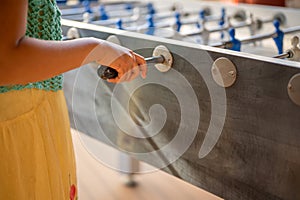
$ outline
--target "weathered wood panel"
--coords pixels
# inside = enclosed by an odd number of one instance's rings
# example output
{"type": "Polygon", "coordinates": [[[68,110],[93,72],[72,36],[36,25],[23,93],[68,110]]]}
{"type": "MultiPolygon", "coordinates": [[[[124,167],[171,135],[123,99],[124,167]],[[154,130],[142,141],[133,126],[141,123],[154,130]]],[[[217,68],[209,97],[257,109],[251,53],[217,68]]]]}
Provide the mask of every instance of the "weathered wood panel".
{"type": "MultiPolygon", "coordinates": [[[[175,87],[182,88],[180,94],[175,94],[167,87],[153,83],[148,84],[139,88],[130,96],[129,107],[129,114],[136,123],[149,123],[149,108],[156,103],[163,106],[167,115],[163,128],[154,136],[147,139],[141,139],[128,135],[118,127],[112,114],[111,100],[112,91],[117,86],[105,82],[97,78],[95,69],[88,66],[66,74],[65,79],[65,90],[72,121],[72,126],[91,136],[121,149],[137,153],[136,157],[153,165],[160,166],[164,162],[168,163],[179,151],[185,139],[193,142],[179,159],[164,168],[168,172],[221,197],[232,200],[265,200],[284,199],[291,200],[300,199],[300,107],[291,102],[287,93],[287,84],[293,75],[300,72],[300,65],[296,63],[243,54],[190,44],[155,38],[132,33],[117,32],[122,45],[137,51],[146,57],[151,55],[152,48],[160,44],[167,46],[173,54],[175,60],[173,68],[187,79],[196,97],[198,105],[191,104],[187,114],[188,119],[185,124],[187,131],[194,120],[194,113],[199,111],[200,117],[195,139],[192,132],[186,131],[179,142],[172,146],[173,153],[168,151],[167,154],[158,154],[154,157],[140,153],[145,153],[164,147],[178,135],[177,131],[182,121],[182,112],[177,95],[185,94],[190,88],[184,86],[176,78],[176,72],[159,73],[156,69],[149,67],[148,77],[145,82],[151,80],[155,77],[175,87]],[[214,83],[210,74],[210,69],[213,61],[220,57],[227,57],[236,65],[238,73],[237,82],[231,87],[223,90],[214,83]],[[210,137],[209,128],[211,124],[215,127],[222,128],[222,132],[216,144],[206,156],[199,158],[199,152],[205,137],[210,137]],[[217,97],[226,94],[226,101],[217,97]],[[221,112],[225,104],[227,113],[221,112]],[[223,129],[222,122],[223,116],[225,120],[223,129]]],[[[86,36],[92,36],[104,39],[115,31],[110,29],[86,30],[81,26],[81,35],[86,36]]],[[[139,79],[122,86],[130,88],[144,81],[139,79]]],[[[152,113],[153,120],[161,118],[162,112],[152,113]]],[[[122,106],[115,108],[121,115],[124,111],[122,106]]],[[[125,98],[130,94],[123,92],[119,101],[125,98]]],[[[149,132],[141,130],[146,136],[149,132]]],[[[69,22],[65,22],[65,31],[69,22]]]]}

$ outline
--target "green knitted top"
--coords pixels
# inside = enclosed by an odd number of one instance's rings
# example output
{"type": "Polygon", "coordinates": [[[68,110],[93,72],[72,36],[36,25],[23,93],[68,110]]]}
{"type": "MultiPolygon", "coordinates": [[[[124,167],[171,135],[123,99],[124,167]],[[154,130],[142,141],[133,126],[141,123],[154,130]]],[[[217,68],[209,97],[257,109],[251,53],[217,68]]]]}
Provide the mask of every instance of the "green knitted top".
{"type": "MultiPolygon", "coordinates": [[[[27,22],[26,36],[46,40],[61,40],[62,36],[60,20],[60,12],[56,4],[56,0],[29,0],[27,22]]],[[[21,90],[27,88],[35,88],[50,91],[57,91],[62,89],[63,79],[63,75],[59,75],[54,77],[47,80],[41,81],[39,82],[29,83],[25,85],[20,85],[0,86],[0,93],[8,92],[12,90],[21,90]]]]}

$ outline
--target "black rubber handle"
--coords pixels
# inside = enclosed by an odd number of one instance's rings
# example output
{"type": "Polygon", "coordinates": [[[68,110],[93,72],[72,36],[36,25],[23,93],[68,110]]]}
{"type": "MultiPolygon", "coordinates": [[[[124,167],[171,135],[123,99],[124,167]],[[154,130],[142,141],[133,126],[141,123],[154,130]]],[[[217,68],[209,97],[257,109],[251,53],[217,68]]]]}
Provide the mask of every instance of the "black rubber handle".
{"type": "Polygon", "coordinates": [[[111,79],[113,79],[117,77],[118,75],[117,69],[116,71],[114,68],[113,68],[106,66],[102,66],[98,68],[97,73],[100,78],[104,80],[111,79]]]}
{"type": "MultiPolygon", "coordinates": [[[[118,71],[113,68],[106,66],[100,66],[97,71],[98,76],[102,79],[105,80],[109,79],[113,79],[117,77],[118,77],[118,71]]],[[[164,56],[160,55],[160,56],[151,57],[147,58],[145,58],[145,60],[147,64],[152,63],[164,63],[165,61],[165,60],[164,56]]]]}

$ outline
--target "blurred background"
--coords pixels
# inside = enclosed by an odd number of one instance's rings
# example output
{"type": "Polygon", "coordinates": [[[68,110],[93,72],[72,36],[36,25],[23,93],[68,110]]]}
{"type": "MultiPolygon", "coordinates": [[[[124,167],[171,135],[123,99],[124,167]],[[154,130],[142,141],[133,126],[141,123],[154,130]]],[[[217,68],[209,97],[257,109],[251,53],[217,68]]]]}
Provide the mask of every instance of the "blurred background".
{"type": "Polygon", "coordinates": [[[278,6],[282,6],[295,8],[299,8],[300,6],[300,1],[298,0],[274,0],[276,1],[268,0],[223,0],[223,1],[235,3],[239,3],[256,4],[265,5],[278,6]]]}

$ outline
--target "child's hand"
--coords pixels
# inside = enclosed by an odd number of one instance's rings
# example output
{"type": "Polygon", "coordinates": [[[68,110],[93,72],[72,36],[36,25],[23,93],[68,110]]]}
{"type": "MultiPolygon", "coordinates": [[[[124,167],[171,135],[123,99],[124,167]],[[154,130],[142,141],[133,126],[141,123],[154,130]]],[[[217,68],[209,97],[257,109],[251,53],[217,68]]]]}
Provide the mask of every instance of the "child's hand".
{"type": "Polygon", "coordinates": [[[141,73],[142,78],[146,77],[147,70],[147,66],[145,61],[143,57],[126,48],[120,46],[112,43],[106,42],[101,46],[106,50],[102,52],[105,52],[101,59],[97,61],[99,64],[108,66],[117,70],[119,76],[113,79],[108,79],[108,82],[117,83],[121,82],[130,81],[134,79],[141,73]]]}

